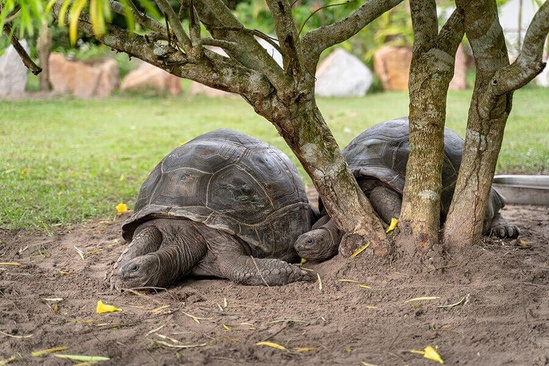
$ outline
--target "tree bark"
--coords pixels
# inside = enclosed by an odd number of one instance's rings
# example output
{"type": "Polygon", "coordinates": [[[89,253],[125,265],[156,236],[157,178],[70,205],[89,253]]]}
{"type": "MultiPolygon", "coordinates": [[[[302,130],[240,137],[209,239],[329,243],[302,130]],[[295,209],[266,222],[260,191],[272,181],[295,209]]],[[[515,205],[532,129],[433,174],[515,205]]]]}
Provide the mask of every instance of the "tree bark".
{"type": "Polygon", "coordinates": [[[49,76],[49,57],[51,52],[52,42],[52,38],[51,31],[48,25],[47,21],[43,21],[41,26],[38,45],[38,49],[39,63],[42,70],[39,77],[41,91],[49,91],[51,87],[49,76]]]}
{"type": "Polygon", "coordinates": [[[439,34],[437,27],[436,1],[410,1],[415,40],[411,65],[409,86],[410,104],[409,110],[410,128],[410,155],[407,166],[402,208],[399,223],[400,233],[397,239],[397,247],[402,248],[407,256],[423,259],[426,254],[438,263],[443,259],[439,244],[439,237],[441,202],[442,172],[444,157],[444,128],[447,91],[454,72],[455,54],[463,36],[462,15],[455,11],[439,34]]]}

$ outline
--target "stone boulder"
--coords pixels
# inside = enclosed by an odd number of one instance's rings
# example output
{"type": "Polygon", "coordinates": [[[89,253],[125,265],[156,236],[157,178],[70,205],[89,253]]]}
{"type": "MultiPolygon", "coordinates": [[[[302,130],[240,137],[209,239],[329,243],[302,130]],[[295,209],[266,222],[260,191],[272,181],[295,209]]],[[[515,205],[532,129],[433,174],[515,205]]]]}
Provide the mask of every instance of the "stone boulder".
{"type": "MultiPolygon", "coordinates": [[[[545,87],[549,87],[549,66],[546,66],[542,72],[535,78],[535,81],[538,86],[545,87]]],[[[546,55],[544,59],[545,59],[544,62],[548,62],[549,64],[549,55],[546,55]]]]}
{"type": "Polygon", "coordinates": [[[134,91],[155,90],[158,94],[166,93],[173,95],[179,95],[182,91],[181,82],[180,78],[165,71],[153,65],[143,62],[138,68],[129,72],[122,82],[120,88],[121,90],[130,91],[134,91]]]}
{"type": "MultiPolygon", "coordinates": [[[[24,94],[27,81],[28,71],[27,67],[23,63],[15,48],[11,45],[9,45],[0,57],[0,98],[16,96],[24,94]]],[[[29,48],[25,40],[21,40],[20,43],[25,50],[29,53],[29,48]]]]}
{"type": "MultiPolygon", "coordinates": [[[[412,50],[404,47],[387,46],[378,50],[374,55],[374,69],[381,81],[384,89],[388,91],[395,90],[408,90],[409,74],[412,55],[412,50]]],[[[453,79],[450,81],[449,90],[465,90],[467,86],[467,56],[461,44],[456,54],[453,79]]]]}
{"type": "Polygon", "coordinates": [[[375,72],[380,79],[384,90],[389,91],[408,90],[409,73],[412,55],[412,50],[404,47],[388,46],[384,46],[374,53],[374,68],[375,72]]]}
{"type": "Polygon", "coordinates": [[[456,53],[453,79],[451,81],[449,87],[450,90],[465,90],[467,87],[467,58],[466,54],[462,45],[460,44],[456,53]]]}
{"type": "Polygon", "coordinates": [[[111,59],[107,59],[90,61],[78,61],[68,60],[64,55],[57,53],[52,53],[49,58],[50,80],[55,93],[70,94],[80,98],[103,97],[110,96],[119,84],[119,73],[118,66],[115,60],[111,59]]]}
{"type": "Polygon", "coordinates": [[[356,57],[342,48],[338,48],[331,53],[319,66],[316,73],[315,95],[329,97],[343,97],[364,96],[367,91],[370,87],[373,81],[373,76],[369,68],[356,57]]]}
{"type": "Polygon", "coordinates": [[[221,98],[235,96],[235,94],[217,89],[209,87],[195,81],[192,81],[189,91],[190,95],[202,95],[213,98],[221,98]]]}

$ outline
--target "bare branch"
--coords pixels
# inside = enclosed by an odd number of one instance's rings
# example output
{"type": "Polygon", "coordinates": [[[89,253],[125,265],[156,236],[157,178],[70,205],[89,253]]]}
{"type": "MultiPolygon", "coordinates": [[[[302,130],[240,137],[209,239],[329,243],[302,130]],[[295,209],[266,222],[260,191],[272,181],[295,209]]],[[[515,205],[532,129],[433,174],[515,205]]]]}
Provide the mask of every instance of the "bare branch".
{"type": "Polygon", "coordinates": [[[231,43],[235,43],[239,45],[239,50],[225,49],[229,56],[240,63],[245,67],[264,74],[275,87],[277,90],[285,90],[291,81],[284,77],[283,70],[254,37],[256,33],[244,27],[241,23],[223,3],[221,0],[194,0],[195,5],[201,21],[209,31],[213,38],[227,41],[231,43]]]}
{"type": "Polygon", "coordinates": [[[171,7],[167,0],[154,0],[166,18],[168,22],[172,28],[177,40],[179,47],[187,53],[191,52],[192,45],[189,37],[186,33],[180,21],[178,16],[171,7]]]}
{"type": "Polygon", "coordinates": [[[426,51],[432,48],[432,46],[438,34],[438,21],[435,0],[410,0],[412,24],[414,35],[414,49],[422,50],[426,51]]]}
{"type": "Polygon", "coordinates": [[[15,34],[11,34],[11,26],[6,23],[3,27],[3,33],[9,38],[11,43],[15,50],[17,52],[23,63],[34,75],[38,75],[42,70],[39,66],[35,64],[26,51],[20,43],[17,37],[15,34]]]}
{"type": "Polygon", "coordinates": [[[538,10],[534,16],[525,36],[521,52],[521,56],[533,59],[542,60],[543,46],[546,38],[549,32],[549,4],[546,0],[538,10]]]}
{"type": "Polygon", "coordinates": [[[265,0],[272,14],[276,30],[277,37],[278,37],[286,70],[287,73],[297,75],[301,73],[303,69],[303,55],[300,41],[298,31],[293,18],[291,7],[288,0],[265,0]]]}
{"type": "Polygon", "coordinates": [[[463,21],[464,20],[462,12],[457,9],[453,11],[450,17],[447,21],[443,26],[436,41],[437,43],[437,48],[451,55],[455,55],[456,52],[459,45],[463,39],[465,33],[463,21]]]}
{"type": "MultiPolygon", "coordinates": [[[[193,0],[190,0],[189,12],[190,26],[189,24],[190,30],[190,32],[191,40],[194,46],[194,42],[199,42],[197,41],[201,39],[201,28],[199,20],[199,17],[194,6],[193,0]]],[[[183,9],[183,4],[182,7],[183,9]]]]}
{"type": "MultiPolygon", "coordinates": [[[[137,21],[138,23],[151,30],[160,33],[165,33],[166,31],[165,26],[160,23],[154,19],[139,11],[135,6],[132,1],[129,1],[130,6],[129,10],[137,21]]],[[[111,0],[110,2],[111,8],[114,12],[120,15],[125,16],[127,10],[125,5],[117,1],[111,0]]]]}
{"type": "MultiPolygon", "coordinates": [[[[106,35],[96,38],[102,43],[114,49],[128,54],[165,70],[176,76],[190,79],[211,87],[241,95],[248,99],[254,98],[258,95],[268,95],[271,90],[271,85],[261,74],[243,67],[231,60],[206,49],[204,51],[204,58],[198,63],[193,63],[187,55],[165,42],[149,42],[148,37],[132,33],[110,24],[106,35]]],[[[88,14],[83,12],[80,16],[79,23],[79,29],[90,35],[94,34],[92,25],[88,14]]],[[[54,17],[59,17],[60,4],[55,4],[52,9],[54,17]]]]}
{"type": "Polygon", "coordinates": [[[545,40],[549,31],[549,3],[545,1],[536,13],[526,33],[520,54],[513,64],[497,72],[491,83],[491,89],[495,96],[499,96],[518,89],[525,85],[537,76],[543,70],[546,65],[542,60],[544,46],[545,40]]]}
{"type": "Polygon", "coordinates": [[[356,34],[367,25],[382,14],[391,9],[404,0],[369,0],[358,9],[346,18],[327,26],[319,28],[309,32],[303,37],[302,41],[304,56],[307,64],[307,68],[315,68],[321,53],[327,48],[344,41],[356,34]]]}

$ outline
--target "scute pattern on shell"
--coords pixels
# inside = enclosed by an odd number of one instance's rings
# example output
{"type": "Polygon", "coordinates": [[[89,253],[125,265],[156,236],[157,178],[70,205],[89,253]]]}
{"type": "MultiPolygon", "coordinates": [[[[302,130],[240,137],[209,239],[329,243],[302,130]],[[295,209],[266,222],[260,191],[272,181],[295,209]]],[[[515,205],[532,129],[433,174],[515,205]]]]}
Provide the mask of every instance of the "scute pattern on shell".
{"type": "Polygon", "coordinates": [[[249,245],[253,256],[262,257],[283,257],[298,236],[310,229],[312,219],[310,208],[303,184],[295,166],[283,152],[262,141],[234,130],[222,129],[204,134],[178,147],[158,164],[141,187],[135,207],[135,212],[122,227],[124,239],[130,241],[137,226],[143,222],[155,218],[188,219],[203,223],[209,227],[223,230],[240,238],[249,245]]]}

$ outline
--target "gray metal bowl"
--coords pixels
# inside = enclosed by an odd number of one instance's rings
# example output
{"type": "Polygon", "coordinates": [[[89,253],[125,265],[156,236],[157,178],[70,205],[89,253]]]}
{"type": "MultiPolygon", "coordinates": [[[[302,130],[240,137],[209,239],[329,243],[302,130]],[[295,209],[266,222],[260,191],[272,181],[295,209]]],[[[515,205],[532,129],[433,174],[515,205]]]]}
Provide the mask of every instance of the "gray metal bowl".
{"type": "Polygon", "coordinates": [[[497,191],[505,197],[508,204],[544,205],[545,206],[549,206],[549,175],[499,175],[494,177],[493,186],[497,191]]]}

